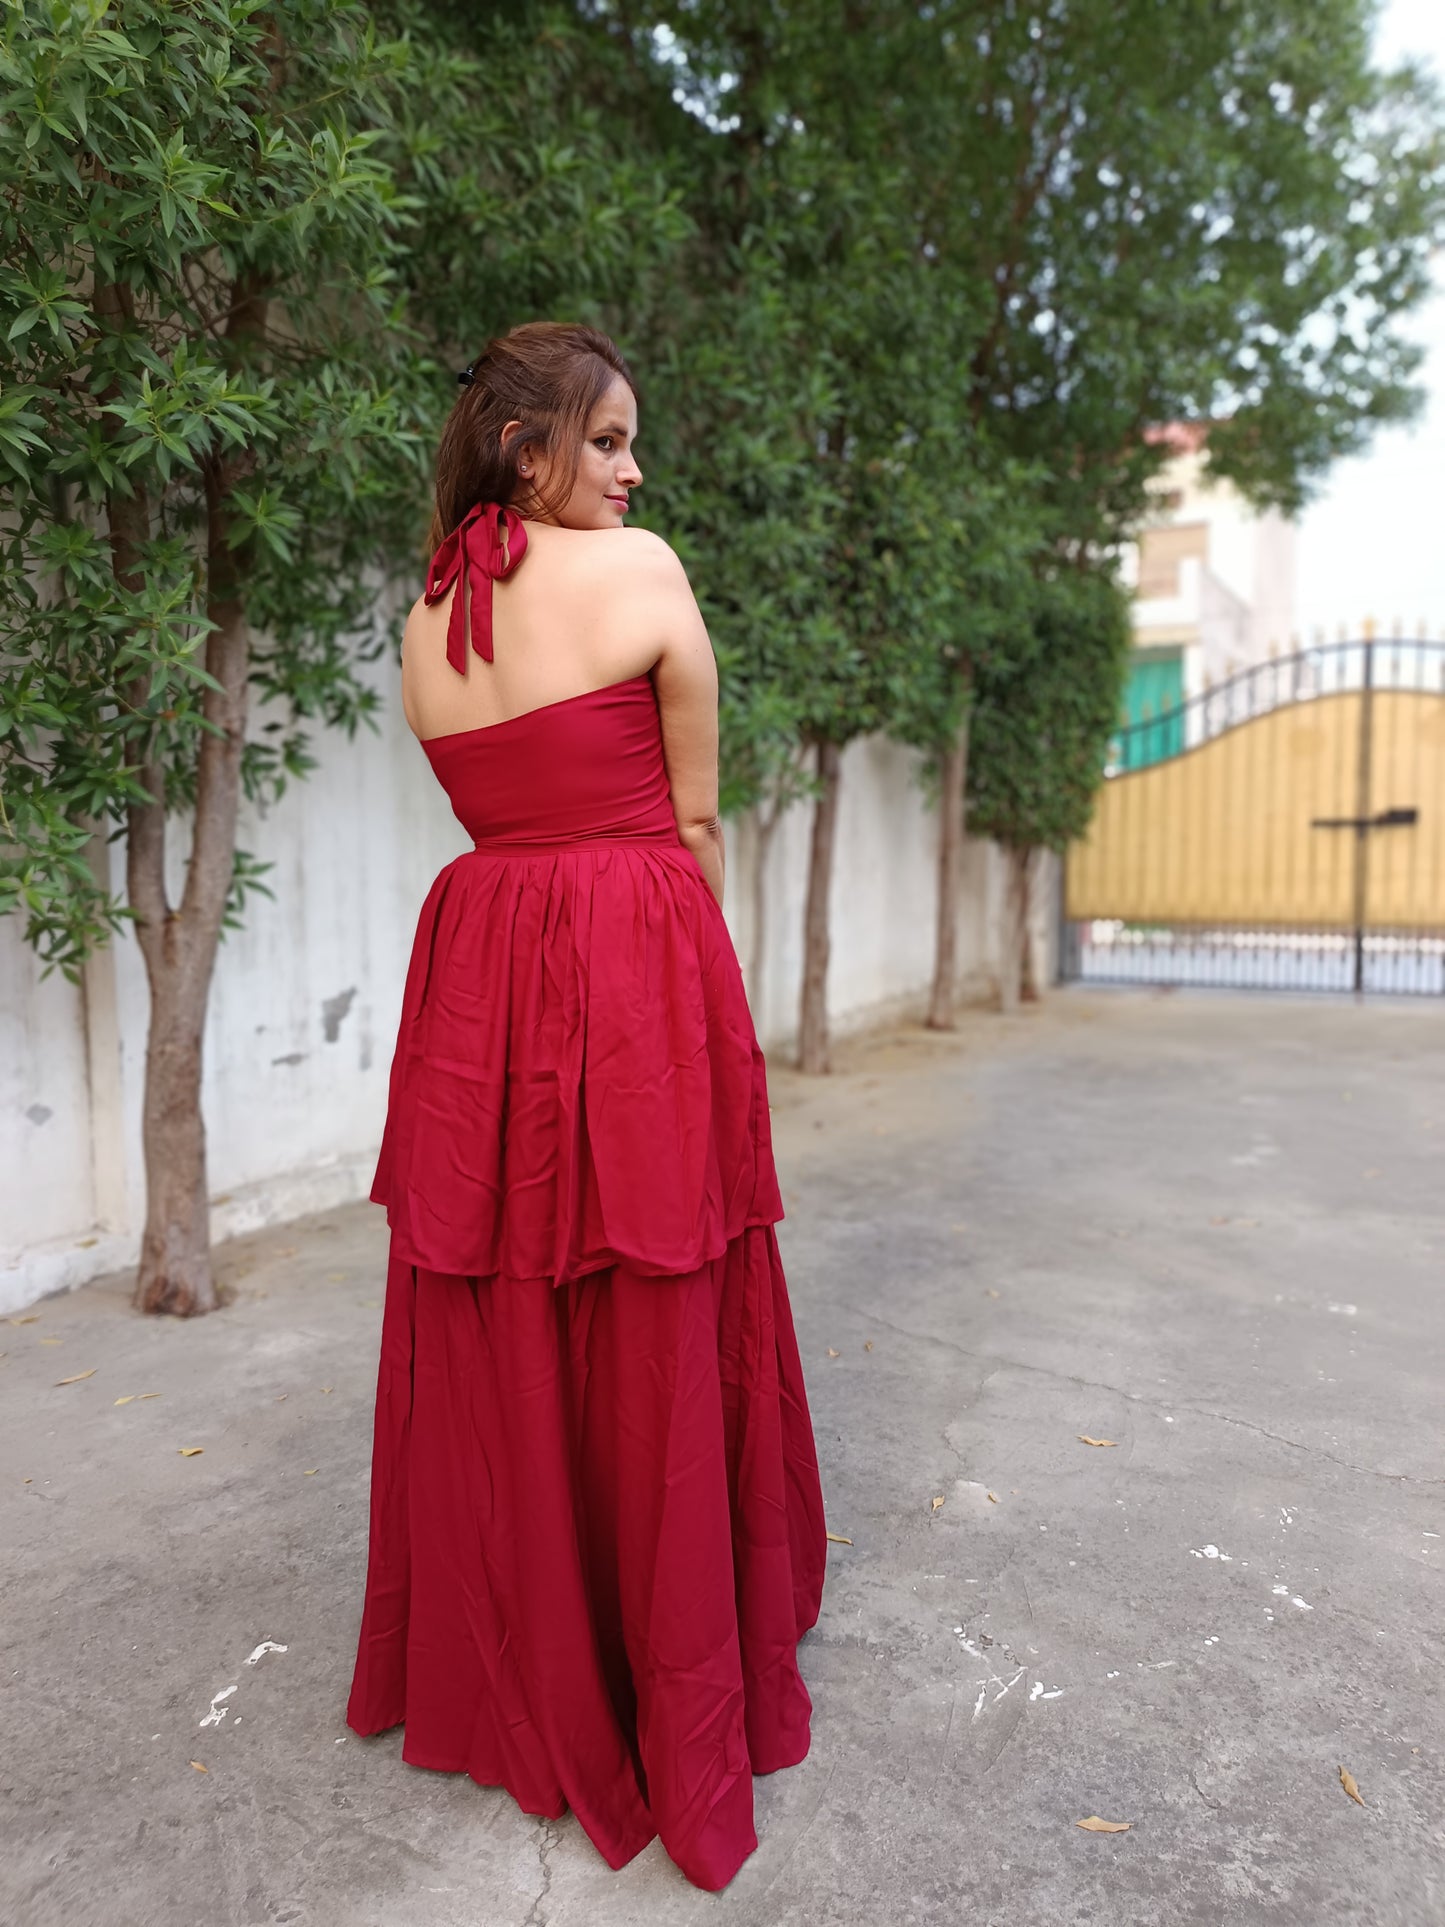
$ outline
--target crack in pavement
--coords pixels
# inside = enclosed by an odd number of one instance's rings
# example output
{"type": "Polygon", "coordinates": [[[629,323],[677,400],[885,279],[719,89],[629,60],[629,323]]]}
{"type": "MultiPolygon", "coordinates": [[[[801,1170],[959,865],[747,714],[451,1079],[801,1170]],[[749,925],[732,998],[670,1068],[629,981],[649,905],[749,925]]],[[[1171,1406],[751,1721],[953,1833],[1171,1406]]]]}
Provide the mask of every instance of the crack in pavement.
{"type": "Polygon", "coordinates": [[[870,1323],[917,1342],[939,1346],[977,1363],[991,1365],[975,1391],[975,1398],[998,1371],[1008,1369],[1039,1375],[1107,1394],[1157,1412],[1186,1413],[1245,1429],[1292,1449],[1325,1461],[1362,1476],[1426,1487],[1445,1486],[1445,1480],[1357,1465],[1319,1447],[1275,1433],[1248,1420],[1195,1405],[1147,1397],[1104,1382],[1032,1363],[981,1353],[935,1333],[915,1331],[886,1319],[870,1308],[865,1315],[870,1323]]]}
{"type": "Polygon", "coordinates": [[[1247,1430],[1297,1451],[1303,1452],[1357,1474],[1394,1482],[1403,1482],[1421,1486],[1445,1486],[1445,1478],[1429,1478],[1357,1465],[1321,1448],[1274,1433],[1250,1421],[1200,1407],[1175,1404],[1174,1411],[1183,1411],[1247,1430]]]}
{"type": "Polygon", "coordinates": [[[1211,1800],[1200,1787],[1196,1775],[1196,1769],[1191,1768],[1189,1772],[1190,1781],[1196,1793],[1202,1801],[1214,1811],[1219,1811],[1221,1803],[1211,1800]]]}
{"type": "Polygon", "coordinates": [[[546,1917],[538,1911],[549,1895],[553,1877],[550,1862],[550,1855],[558,1843],[558,1838],[552,1831],[551,1823],[545,1819],[539,1822],[538,1837],[539,1863],[542,1880],[542,1885],[520,1927],[547,1927],[546,1917]]]}

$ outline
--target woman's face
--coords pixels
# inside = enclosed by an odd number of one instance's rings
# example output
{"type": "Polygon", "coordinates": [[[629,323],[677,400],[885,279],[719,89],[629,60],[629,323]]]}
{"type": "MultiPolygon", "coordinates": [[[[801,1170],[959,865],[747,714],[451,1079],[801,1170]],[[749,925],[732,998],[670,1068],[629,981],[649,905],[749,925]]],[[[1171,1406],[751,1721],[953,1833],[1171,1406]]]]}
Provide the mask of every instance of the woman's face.
{"type": "MultiPolygon", "coordinates": [[[[630,491],[643,481],[633,451],[637,430],[637,404],[632,389],[621,376],[616,376],[594,409],[586,427],[576,476],[568,499],[557,514],[538,516],[559,526],[578,529],[618,528],[626,519],[630,491]]],[[[553,476],[548,458],[529,446],[523,450],[519,467],[523,482],[545,495],[553,476]]],[[[526,496],[517,504],[524,515],[531,514],[526,496]]]]}

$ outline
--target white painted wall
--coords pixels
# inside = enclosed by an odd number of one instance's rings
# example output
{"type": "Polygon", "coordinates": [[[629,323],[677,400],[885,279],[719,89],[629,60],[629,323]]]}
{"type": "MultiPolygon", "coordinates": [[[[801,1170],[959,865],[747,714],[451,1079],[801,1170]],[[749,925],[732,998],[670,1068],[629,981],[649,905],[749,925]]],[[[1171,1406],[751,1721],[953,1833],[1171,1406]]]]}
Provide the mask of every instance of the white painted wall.
{"type": "MultiPolygon", "coordinates": [[[[270,811],[246,811],[240,843],[272,868],[274,899],[253,898],[244,930],[226,937],[218,962],[206,1036],[205,1104],[216,1238],[365,1196],[379,1139],[394,1031],[417,910],[437,870],[468,844],[393,700],[386,702],[378,735],[318,736],[319,769],[270,811]]],[[[0,1314],[135,1259],[145,1205],[139,1127],[147,1006],[143,969],[134,941],[124,937],[89,965],[83,988],[42,975],[13,918],[0,924],[0,1314]]],[[[922,1007],[932,967],[936,822],[915,779],[916,758],[896,745],[869,739],[846,751],[835,875],[830,1010],[839,1031],[922,1007]]],[[[803,804],[778,824],[767,870],[764,981],[751,987],[760,1036],[784,1050],[796,1025],[810,812],[803,804]]],[[[987,995],[996,979],[1004,865],[990,845],[969,845],[959,943],[966,995],[987,995]]],[[[753,826],[745,820],[729,831],[727,911],[741,957],[751,957],[753,826]]],[[[1040,890],[1040,918],[1049,916],[1054,884],[1040,890]]]]}

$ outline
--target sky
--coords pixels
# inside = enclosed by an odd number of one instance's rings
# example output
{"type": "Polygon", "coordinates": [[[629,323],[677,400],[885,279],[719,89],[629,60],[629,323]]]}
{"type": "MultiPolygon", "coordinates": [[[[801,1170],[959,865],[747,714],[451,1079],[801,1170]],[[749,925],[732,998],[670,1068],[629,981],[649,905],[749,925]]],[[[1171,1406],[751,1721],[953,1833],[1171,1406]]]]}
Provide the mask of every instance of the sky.
{"type": "MultiPolygon", "coordinates": [[[[1296,593],[1297,631],[1306,636],[1319,626],[1333,633],[1342,622],[1355,632],[1368,616],[1390,627],[1398,617],[1412,635],[1424,620],[1433,636],[1445,635],[1445,257],[1436,257],[1436,293],[1412,315],[1401,330],[1427,349],[1415,380],[1428,391],[1425,409],[1411,426],[1380,431],[1366,453],[1337,464],[1299,525],[1296,593]]],[[[1445,0],[1387,0],[1381,11],[1375,54],[1382,65],[1409,56],[1428,61],[1445,80],[1445,0]]]]}

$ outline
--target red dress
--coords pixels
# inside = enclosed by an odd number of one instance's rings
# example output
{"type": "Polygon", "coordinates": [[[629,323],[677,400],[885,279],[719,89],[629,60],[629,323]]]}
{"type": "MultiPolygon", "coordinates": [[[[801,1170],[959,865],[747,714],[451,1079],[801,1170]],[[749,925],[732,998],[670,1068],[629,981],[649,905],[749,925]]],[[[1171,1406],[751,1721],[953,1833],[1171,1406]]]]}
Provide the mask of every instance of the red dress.
{"type": "MultiPolygon", "coordinates": [[[[751,1775],[797,1763],[808,1751],[810,1705],[795,1646],[819,1612],[826,1541],[815,1448],[774,1226],[782,1213],[772,1159],[764,1067],[723,916],[674,826],[651,679],[642,676],[490,726],[428,741],[425,752],[476,848],[443,869],[422,910],[404,997],[383,1148],[372,1196],[388,1208],[391,1248],[375,1417],[368,1580],[347,1722],[362,1735],[405,1723],[404,1760],[506,1787],[526,1812],[558,1818],[569,1804],[607,1861],[620,1868],[657,1834],[690,1881],[720,1889],[755,1846],[751,1775]]],[[[472,639],[490,655],[486,580],[473,585],[472,639]]],[[[473,549],[473,572],[505,573],[473,549]]]]}

